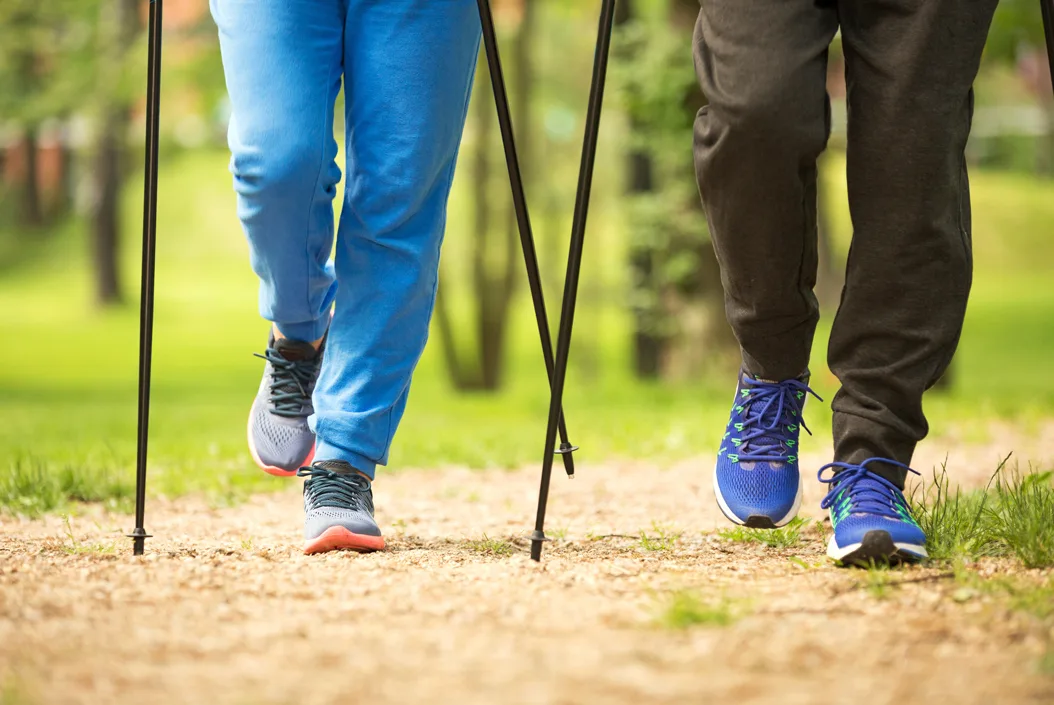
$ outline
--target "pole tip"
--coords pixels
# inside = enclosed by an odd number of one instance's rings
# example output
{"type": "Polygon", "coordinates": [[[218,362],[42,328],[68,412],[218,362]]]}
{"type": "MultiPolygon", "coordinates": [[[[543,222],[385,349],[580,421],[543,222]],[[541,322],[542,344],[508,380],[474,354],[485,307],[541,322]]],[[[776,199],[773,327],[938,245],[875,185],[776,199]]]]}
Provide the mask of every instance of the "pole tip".
{"type": "Polygon", "coordinates": [[[541,557],[542,549],[543,544],[548,540],[542,530],[535,530],[531,536],[531,559],[535,561],[540,561],[541,557]]]}
{"type": "Polygon", "coordinates": [[[141,556],[144,554],[145,546],[145,539],[151,537],[151,535],[147,533],[143,527],[136,527],[132,533],[125,535],[133,539],[133,556],[141,556]]]}

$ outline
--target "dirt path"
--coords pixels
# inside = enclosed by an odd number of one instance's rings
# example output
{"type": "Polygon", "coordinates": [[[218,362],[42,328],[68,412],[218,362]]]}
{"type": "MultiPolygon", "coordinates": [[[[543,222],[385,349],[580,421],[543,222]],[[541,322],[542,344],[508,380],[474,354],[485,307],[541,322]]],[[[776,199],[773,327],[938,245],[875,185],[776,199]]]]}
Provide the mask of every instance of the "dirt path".
{"type": "MultiPolygon", "coordinates": [[[[839,570],[823,562],[823,538],[811,528],[800,545],[784,551],[721,539],[712,531],[724,528],[699,461],[661,469],[642,463],[584,466],[575,482],[554,478],[549,527],[556,536],[541,566],[529,561],[523,540],[534,513],[536,471],[473,473],[456,469],[396,474],[376,483],[380,519],[391,548],[382,554],[305,557],[299,553],[300,506],[296,487],[230,509],[214,509],[196,500],[152,503],[147,527],[156,534],[143,561],[127,556],[128,517],[79,517],[67,528],[59,517],[33,522],[0,519],[0,703],[337,704],[697,703],[1053,703],[1054,679],[1035,666],[1054,637],[1041,623],[984,596],[972,596],[934,568],[893,572],[894,587],[867,589],[867,572],[839,570]],[[657,623],[672,595],[687,588],[729,622],[676,629],[657,623]],[[639,539],[640,532],[678,537],[669,550],[646,550],[639,539]],[[117,555],[99,552],[117,540],[117,555]]],[[[974,485],[986,478],[1000,449],[957,449],[976,471],[956,476],[974,485]]],[[[810,482],[805,507],[816,517],[820,490],[810,482]]],[[[1009,564],[992,563],[985,570],[1005,570],[1009,564]]]]}

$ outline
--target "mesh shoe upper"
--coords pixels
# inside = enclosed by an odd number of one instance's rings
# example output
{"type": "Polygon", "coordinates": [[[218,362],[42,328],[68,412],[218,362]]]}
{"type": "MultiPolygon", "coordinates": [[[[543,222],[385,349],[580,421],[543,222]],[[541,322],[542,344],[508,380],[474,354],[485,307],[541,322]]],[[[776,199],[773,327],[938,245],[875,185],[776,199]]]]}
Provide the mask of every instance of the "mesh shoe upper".
{"type": "Polygon", "coordinates": [[[320,461],[309,467],[302,468],[297,472],[297,476],[307,478],[304,484],[305,538],[309,540],[318,537],[329,528],[341,526],[354,534],[369,536],[380,536],[381,532],[373,516],[374,510],[371,482],[352,468],[349,464],[335,461],[320,461]]]}
{"type": "Polygon", "coordinates": [[[265,354],[257,356],[267,361],[262,381],[251,411],[250,422],[250,442],[256,456],[262,464],[293,472],[308,460],[315,443],[315,437],[308,424],[308,418],[313,412],[311,398],[321,365],[323,349],[316,351],[310,344],[286,339],[275,340],[272,334],[265,354]]]}
{"type": "Polygon", "coordinates": [[[896,465],[917,474],[914,470],[894,461],[876,458],[871,458],[858,465],[843,463],[832,463],[825,466],[818,472],[818,479],[831,487],[821,503],[821,508],[829,509],[836,546],[843,548],[861,543],[870,531],[886,531],[895,544],[924,548],[926,536],[913,517],[902,492],[895,484],[867,469],[869,463],[878,462],[896,465]],[[833,476],[824,478],[824,472],[834,470],[833,476]]]}
{"type": "Polygon", "coordinates": [[[776,383],[755,379],[743,371],[740,378],[730,419],[721,443],[715,473],[715,489],[723,511],[734,521],[742,523],[753,517],[765,517],[775,526],[788,522],[800,501],[800,478],[798,468],[797,446],[801,428],[805,427],[801,417],[806,395],[814,393],[803,380],[794,379],[776,383]]]}

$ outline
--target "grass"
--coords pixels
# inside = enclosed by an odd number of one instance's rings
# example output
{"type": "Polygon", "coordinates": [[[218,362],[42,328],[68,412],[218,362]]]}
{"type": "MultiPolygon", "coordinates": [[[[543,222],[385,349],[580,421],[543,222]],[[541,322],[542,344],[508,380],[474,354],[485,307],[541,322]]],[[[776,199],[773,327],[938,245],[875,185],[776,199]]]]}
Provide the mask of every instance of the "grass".
{"type": "Polygon", "coordinates": [[[770,530],[757,529],[738,526],[734,528],[717,531],[720,538],[730,541],[745,543],[755,543],[778,549],[784,549],[796,546],[801,542],[801,531],[808,521],[801,517],[797,517],[783,527],[770,530]]]}
{"type": "Polygon", "coordinates": [[[890,578],[894,574],[888,564],[872,562],[865,571],[863,579],[863,583],[864,587],[872,597],[880,600],[889,597],[891,591],[895,586],[895,582],[890,578]]]}
{"type": "Polygon", "coordinates": [[[126,473],[122,474],[113,466],[92,464],[51,466],[39,460],[23,458],[10,463],[7,472],[0,474],[0,506],[22,515],[32,517],[66,508],[70,502],[104,502],[117,511],[126,511],[131,505],[134,493],[133,477],[126,473]]]}
{"type": "Polygon", "coordinates": [[[658,625],[668,629],[681,630],[699,626],[716,627],[729,626],[742,616],[744,611],[743,606],[725,599],[710,601],[702,599],[695,591],[681,590],[669,594],[661,604],[656,621],[658,625]]]}
{"type": "Polygon", "coordinates": [[[110,555],[115,554],[117,550],[117,546],[115,542],[102,543],[97,542],[89,543],[85,543],[78,539],[75,534],[72,527],[71,519],[69,515],[63,515],[64,531],[66,542],[62,544],[61,549],[65,552],[72,555],[110,555]]]}
{"type": "Polygon", "coordinates": [[[1040,568],[1054,566],[1054,473],[1049,472],[1024,474],[1015,473],[999,478],[995,490],[995,502],[990,514],[992,521],[991,530],[997,543],[1008,548],[1028,568],[1040,568]]]}
{"type": "Polygon", "coordinates": [[[912,494],[912,506],[918,521],[928,538],[928,549],[932,559],[947,560],[962,558],[974,559],[986,556],[1014,556],[1027,568],[1042,568],[1054,566],[1054,472],[1021,472],[1017,469],[1008,469],[1005,460],[999,466],[987,488],[966,493],[951,488],[946,469],[935,471],[932,483],[924,488],[916,487],[912,494]]]}
{"type": "MultiPolygon", "coordinates": [[[[917,485],[912,489],[910,504],[916,519],[927,537],[927,549],[932,559],[952,559],[963,556],[976,557],[995,554],[997,550],[988,519],[989,493],[985,491],[962,492],[958,487],[952,488],[945,464],[938,470],[934,468],[932,480],[927,486],[917,485]]],[[[1005,466],[1005,460],[1000,465],[997,472],[1005,466]]]]}
{"type": "Polygon", "coordinates": [[[512,555],[514,551],[514,547],[508,541],[489,538],[485,533],[481,538],[468,541],[469,548],[478,553],[485,555],[501,557],[512,555]]]}
{"type": "Polygon", "coordinates": [[[1038,666],[1040,672],[1046,675],[1054,676],[1054,646],[1048,647],[1046,651],[1039,661],[1038,666]]]}
{"type": "Polygon", "coordinates": [[[654,522],[652,528],[654,535],[649,535],[643,528],[640,532],[640,545],[645,551],[662,552],[672,550],[680,537],[680,533],[672,532],[666,528],[654,522]]]}
{"type": "MultiPolygon", "coordinates": [[[[70,220],[34,247],[35,255],[0,273],[0,301],[5,333],[13,340],[32,341],[32,351],[0,371],[0,510],[27,515],[63,510],[71,501],[105,501],[126,510],[134,481],[138,312],[134,298],[140,254],[135,236],[141,223],[141,185],[134,178],[126,188],[123,213],[127,239],[121,263],[129,304],[103,311],[92,305],[85,224],[70,220]]],[[[255,470],[244,447],[244,419],[261,370],[250,352],[259,351],[266,328],[256,313],[256,285],[235,213],[224,152],[207,150],[169,155],[162,166],[148,491],[152,496],[203,493],[218,505],[235,502],[251,493],[288,486],[255,470]]],[[[1045,236],[1054,217],[1054,185],[1012,175],[979,173],[973,175],[976,275],[973,298],[957,361],[958,380],[952,393],[927,397],[927,412],[935,429],[953,422],[983,431],[992,418],[1032,420],[1054,416],[1054,376],[1045,372],[1054,340],[1054,298],[1047,293],[1054,243],[1045,236]],[[1026,386],[1019,383],[1020,369],[1036,370],[1026,386]]],[[[698,379],[649,384],[631,378],[630,319],[623,295],[626,271],[617,178],[596,188],[565,402],[571,438],[590,462],[612,457],[645,457],[660,462],[715,452],[727,417],[729,370],[718,368],[698,379]]],[[[539,463],[548,399],[529,300],[522,286],[509,318],[508,359],[503,390],[494,394],[459,394],[450,388],[438,346],[429,346],[418,366],[406,413],[385,471],[451,464],[487,469],[539,463]]],[[[471,201],[462,175],[452,197],[444,266],[463,345],[472,334],[464,285],[470,247],[471,201]]],[[[849,230],[841,157],[834,155],[826,166],[836,250],[844,256],[849,230]]],[[[837,384],[823,363],[830,312],[826,312],[815,342],[814,383],[828,400],[837,384]]],[[[830,410],[819,403],[809,411],[817,449],[830,442],[830,410]]],[[[550,235],[539,230],[540,254],[545,272],[561,272],[565,245],[541,246],[550,235]]],[[[559,289],[549,287],[548,301],[558,301],[559,289]]]]}

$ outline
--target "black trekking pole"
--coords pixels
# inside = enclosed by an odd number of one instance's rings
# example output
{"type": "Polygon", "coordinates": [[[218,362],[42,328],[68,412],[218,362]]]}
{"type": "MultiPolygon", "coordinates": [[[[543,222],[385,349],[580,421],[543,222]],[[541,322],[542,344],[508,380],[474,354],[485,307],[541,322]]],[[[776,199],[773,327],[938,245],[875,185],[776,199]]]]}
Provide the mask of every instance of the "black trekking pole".
{"type": "MultiPolygon", "coordinates": [[[[522,250],[549,382],[552,389],[554,373],[553,347],[542,287],[539,266],[528,211],[513,130],[512,120],[489,0],[477,0],[482,28],[482,33],[503,144],[522,250]]],[[[554,452],[562,455],[566,473],[570,479],[574,477],[573,451],[579,449],[570,443],[562,409],[559,420],[560,448],[554,452]]]]}
{"type": "Polygon", "coordinates": [[[1052,82],[1054,85],[1054,0],[1040,0],[1045,40],[1052,82]]]}
{"type": "Polygon", "coordinates": [[[544,524],[558,423],[561,416],[562,398],[571,340],[584,238],[597,144],[608,58],[614,19],[615,0],[603,0],[595,55],[576,199],[558,335],[550,405],[535,530],[531,537],[531,559],[540,561],[543,543],[545,543],[544,524]]]}
{"type": "Polygon", "coordinates": [[[133,556],[144,555],[145,539],[150,537],[144,528],[147,452],[148,440],[154,291],[156,224],[161,43],[162,31],[162,0],[150,0],[148,26],[148,56],[144,203],[140,317],[140,338],[138,392],[138,418],[135,529],[128,536],[133,539],[133,556]]]}

